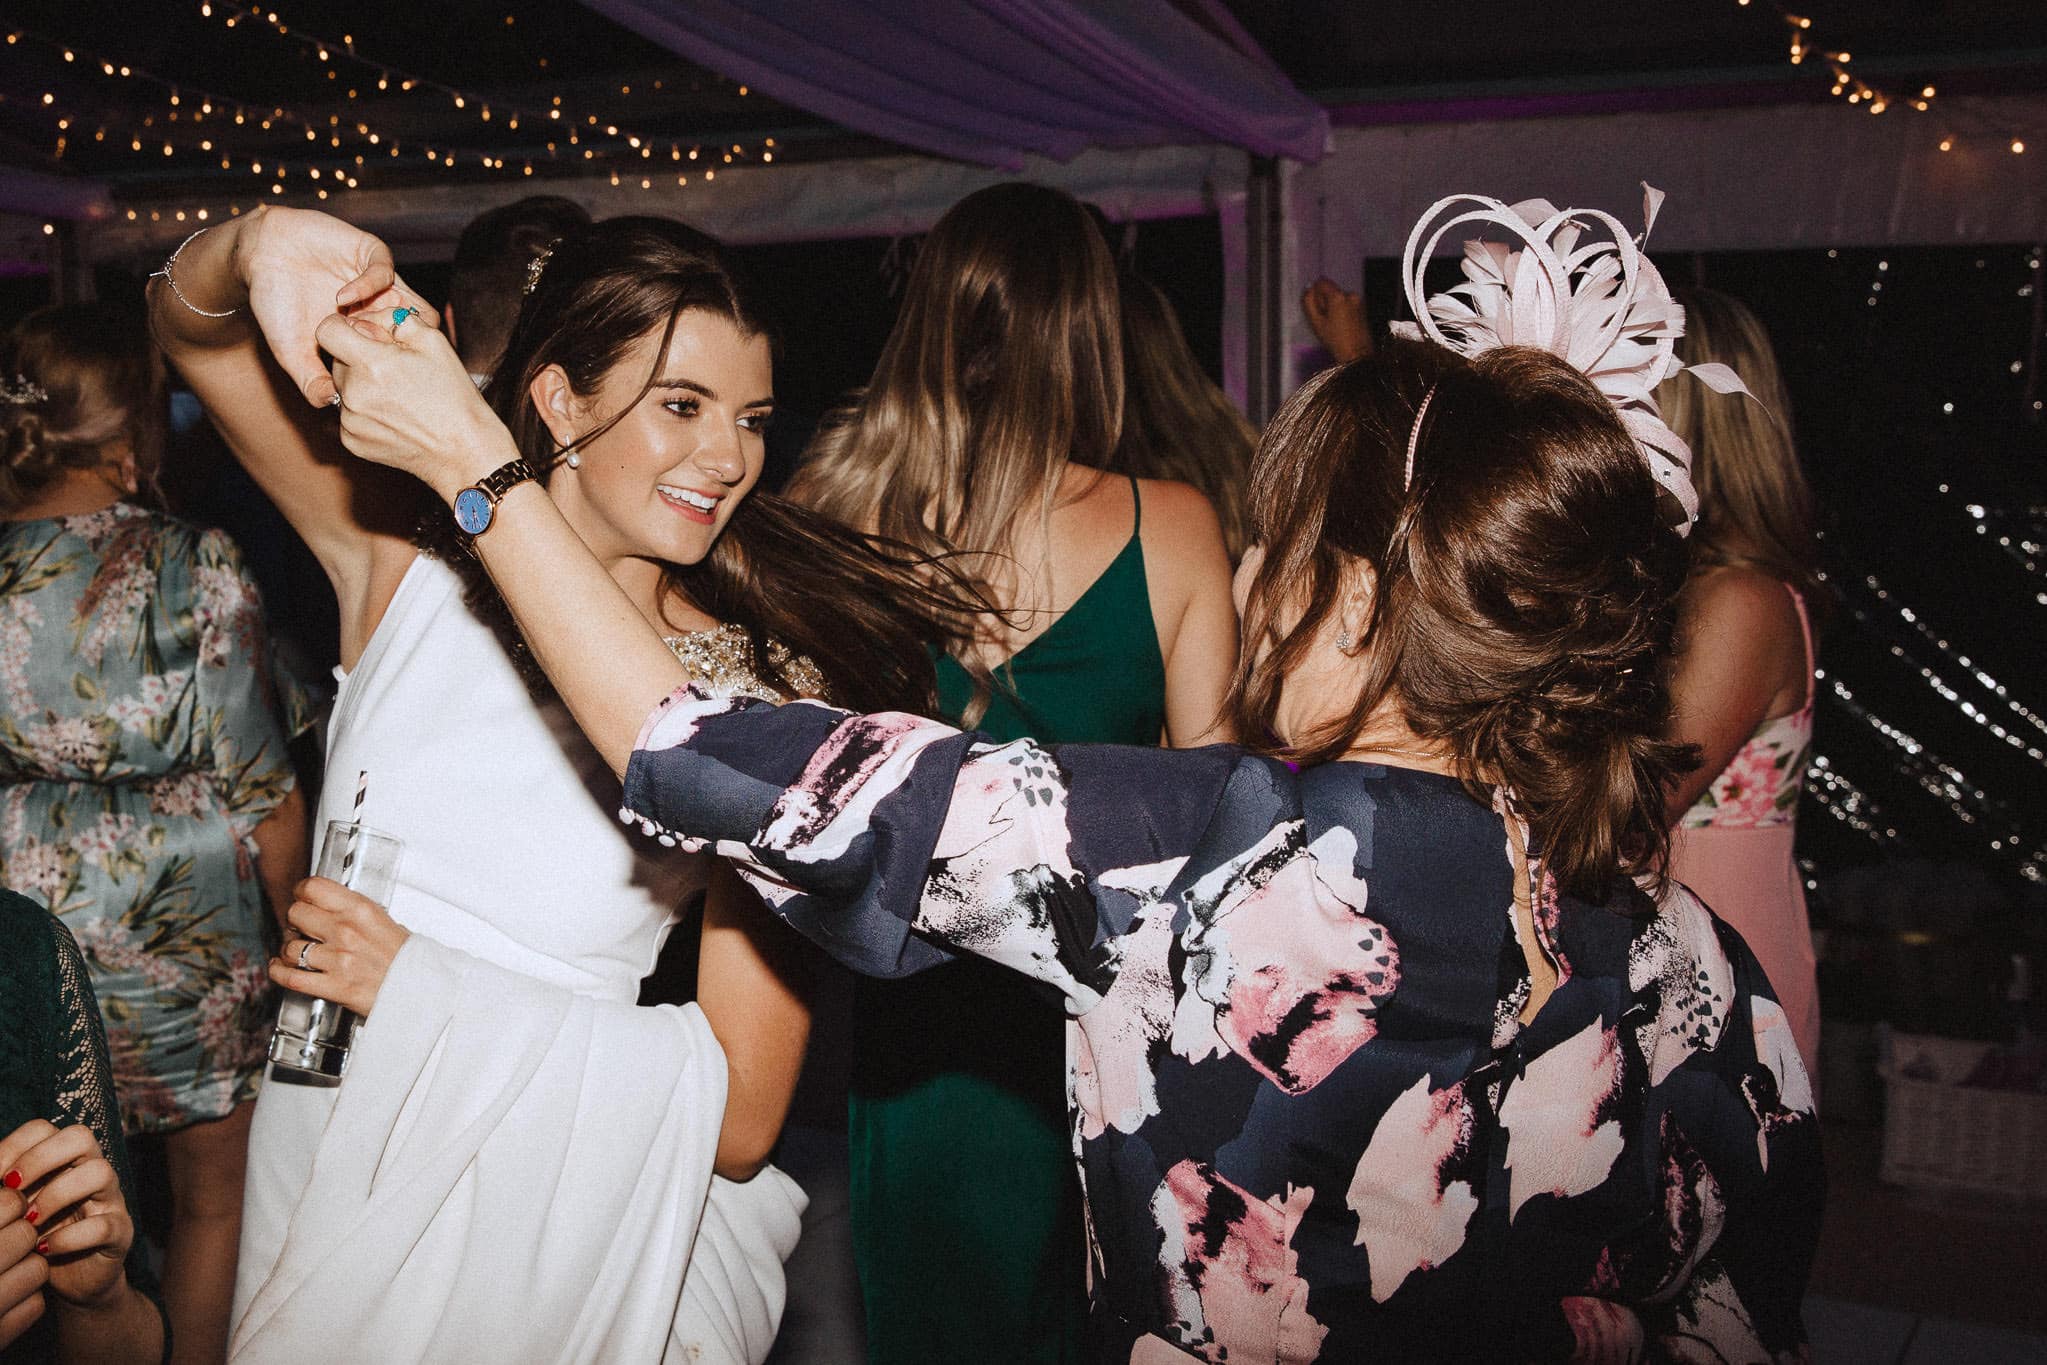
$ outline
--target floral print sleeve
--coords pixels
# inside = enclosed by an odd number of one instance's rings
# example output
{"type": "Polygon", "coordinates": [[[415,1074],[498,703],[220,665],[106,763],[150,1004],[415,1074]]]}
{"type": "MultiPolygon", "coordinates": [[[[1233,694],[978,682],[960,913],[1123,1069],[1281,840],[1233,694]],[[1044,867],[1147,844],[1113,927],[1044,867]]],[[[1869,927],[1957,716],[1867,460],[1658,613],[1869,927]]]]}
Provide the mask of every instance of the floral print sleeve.
{"type": "Polygon", "coordinates": [[[626,815],[667,840],[682,824],[734,862],[774,909],[858,971],[885,977],[905,975],[965,953],[991,957],[1054,987],[1076,1014],[1096,1005],[1109,977],[1095,946],[1125,929],[1136,902],[1134,862],[1150,863],[1153,879],[1169,877],[1174,851],[1184,860],[1237,760],[1223,750],[1181,753],[1081,745],[1068,752],[1086,769],[1112,765],[1138,785],[1154,769],[1167,796],[1153,806],[1116,793],[1119,817],[1096,851],[1117,871],[1107,884],[1074,862],[1063,834],[1072,792],[1086,802],[1109,785],[1075,781],[1029,739],[996,747],[940,723],[900,714],[853,717],[819,704],[800,702],[778,707],[747,699],[709,700],[686,688],[651,718],[626,779],[626,815]],[[801,755],[800,767],[761,774],[721,762],[715,742],[694,746],[701,727],[745,713],[751,756],[801,755]],[[721,799],[675,805],[669,795],[709,782],[721,799]],[[927,782],[942,773],[946,786],[933,792],[927,782]]]}
{"type": "Polygon", "coordinates": [[[1182,751],[992,743],[913,716],[852,716],[815,704],[711,700],[685,688],[651,716],[627,772],[624,816],[669,842],[707,842],[740,866],[774,910],[857,970],[898,976],[968,952],[1009,966],[1057,992],[1074,1021],[1068,1085],[1095,1269],[1090,1329],[1097,1358],[1226,1361],[1605,1358],[1604,1343],[1680,1360],[1796,1361],[1804,1351],[1799,1305],[1816,1236],[1821,1183],[1811,1093],[1782,1013],[1744,943],[1680,887],[1657,903],[1630,885],[1602,905],[1566,898],[1537,868],[1535,928],[1560,984],[1524,1024],[1529,981],[1513,908],[1516,875],[1503,818],[1450,777],[1337,762],[1301,773],[1228,749],[1182,751]]]}
{"type": "Polygon", "coordinates": [[[236,832],[245,839],[290,793],[296,781],[288,749],[288,738],[304,729],[304,704],[298,687],[279,673],[271,649],[259,591],[231,540],[219,531],[207,531],[199,538],[192,573],[191,609],[198,642],[196,677],[200,721],[210,757],[210,774],[236,832]]]}

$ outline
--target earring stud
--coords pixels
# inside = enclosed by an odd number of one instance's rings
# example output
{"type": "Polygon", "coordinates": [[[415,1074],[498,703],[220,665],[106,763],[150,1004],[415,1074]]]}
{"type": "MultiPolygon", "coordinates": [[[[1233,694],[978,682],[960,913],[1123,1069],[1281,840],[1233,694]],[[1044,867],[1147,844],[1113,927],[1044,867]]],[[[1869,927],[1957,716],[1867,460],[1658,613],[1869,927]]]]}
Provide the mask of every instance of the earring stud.
{"type": "Polygon", "coordinates": [[[1353,640],[1347,632],[1340,632],[1336,641],[1336,645],[1339,650],[1347,652],[1352,648],[1353,640]]]}

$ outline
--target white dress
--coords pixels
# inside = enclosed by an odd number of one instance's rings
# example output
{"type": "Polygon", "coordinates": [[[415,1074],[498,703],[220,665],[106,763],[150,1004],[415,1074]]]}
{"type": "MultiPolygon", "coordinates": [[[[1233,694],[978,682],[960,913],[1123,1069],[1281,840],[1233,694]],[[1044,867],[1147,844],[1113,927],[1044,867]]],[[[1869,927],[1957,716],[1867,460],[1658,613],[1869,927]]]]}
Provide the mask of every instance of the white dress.
{"type": "Polygon", "coordinates": [[[464,605],[460,577],[424,554],[412,565],[335,704],[319,824],[349,815],[359,771],[369,773],[363,822],[404,841],[390,913],[414,933],[390,970],[339,1089],[267,1081],[258,1099],[250,1144],[231,1356],[237,1361],[518,1362],[681,1361],[757,1365],[771,1347],[784,1296],[782,1264],[796,1240],[804,1196],[779,1170],[738,1185],[711,1174],[725,1097],[725,1058],[697,1006],[638,1008],[635,997],[685,897],[704,883],[704,865],[628,832],[616,819],[619,787],[559,704],[536,706],[495,634],[464,605]]]}

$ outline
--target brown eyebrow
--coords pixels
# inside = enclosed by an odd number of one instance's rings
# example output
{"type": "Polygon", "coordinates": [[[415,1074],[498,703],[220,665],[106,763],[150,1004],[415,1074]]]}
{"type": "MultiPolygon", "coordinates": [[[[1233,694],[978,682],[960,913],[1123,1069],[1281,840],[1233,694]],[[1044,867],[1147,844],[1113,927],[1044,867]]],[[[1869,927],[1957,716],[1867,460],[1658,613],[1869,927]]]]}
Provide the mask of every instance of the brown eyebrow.
{"type": "MultiPolygon", "coordinates": [[[[678,389],[694,393],[710,401],[717,401],[717,394],[705,386],[692,380],[679,377],[671,378],[658,378],[650,385],[650,389],[678,389]]],[[[752,408],[773,406],[775,399],[771,396],[753,399],[742,407],[752,408]]]]}

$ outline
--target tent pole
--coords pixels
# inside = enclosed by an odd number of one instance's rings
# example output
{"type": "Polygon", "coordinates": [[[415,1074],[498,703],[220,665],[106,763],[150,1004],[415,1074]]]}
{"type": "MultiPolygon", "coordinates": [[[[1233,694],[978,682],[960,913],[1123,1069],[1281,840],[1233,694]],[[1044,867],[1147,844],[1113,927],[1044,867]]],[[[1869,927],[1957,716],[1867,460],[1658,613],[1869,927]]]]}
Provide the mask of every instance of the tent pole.
{"type": "Polygon", "coordinates": [[[1245,414],[1261,430],[1279,406],[1283,376],[1282,250],[1284,197],[1278,160],[1270,157],[1253,157],[1250,162],[1245,209],[1244,321],[1245,325],[1245,414]]]}
{"type": "Polygon", "coordinates": [[[95,291],[92,273],[82,260],[77,223],[69,220],[58,220],[48,244],[51,303],[66,304],[93,301],[95,291]]]}

